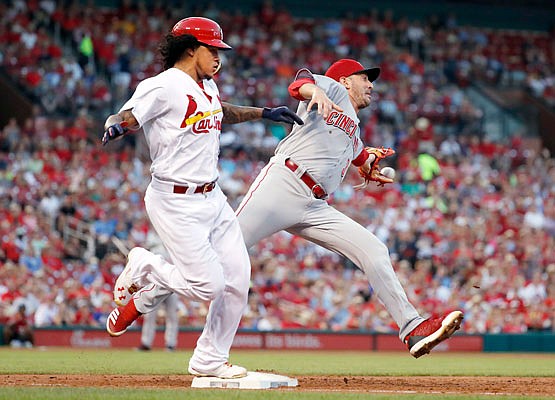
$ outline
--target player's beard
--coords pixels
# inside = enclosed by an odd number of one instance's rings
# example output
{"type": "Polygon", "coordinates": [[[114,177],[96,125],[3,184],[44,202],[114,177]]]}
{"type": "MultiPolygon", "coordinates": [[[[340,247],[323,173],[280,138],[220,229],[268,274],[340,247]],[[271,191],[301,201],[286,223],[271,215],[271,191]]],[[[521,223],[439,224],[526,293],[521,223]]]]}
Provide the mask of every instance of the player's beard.
{"type": "Polygon", "coordinates": [[[359,104],[359,110],[362,109],[366,108],[371,104],[371,100],[372,100],[371,94],[368,95],[364,94],[361,98],[361,100],[359,104]]]}

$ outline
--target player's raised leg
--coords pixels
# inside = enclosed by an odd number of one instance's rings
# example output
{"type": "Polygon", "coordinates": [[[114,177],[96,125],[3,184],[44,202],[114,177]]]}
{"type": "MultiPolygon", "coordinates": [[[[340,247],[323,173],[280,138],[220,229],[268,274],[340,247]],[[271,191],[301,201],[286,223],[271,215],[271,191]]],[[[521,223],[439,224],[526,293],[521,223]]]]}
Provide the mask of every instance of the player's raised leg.
{"type": "Polygon", "coordinates": [[[125,267],[118,277],[115,283],[113,293],[114,302],[119,306],[123,306],[127,304],[131,298],[133,294],[137,292],[141,287],[141,286],[137,281],[133,279],[133,274],[138,268],[141,262],[151,254],[145,249],[140,247],[136,247],[131,249],[127,256],[127,262],[125,267]]]}
{"type": "Polygon", "coordinates": [[[347,257],[365,273],[372,288],[400,329],[399,336],[402,341],[407,344],[412,355],[416,357],[429,353],[431,349],[450,337],[460,327],[463,317],[462,312],[458,311],[450,312],[439,318],[426,320],[421,317],[409,300],[392,266],[387,247],[374,235],[365,228],[348,217],[324,203],[321,207],[315,208],[308,213],[304,222],[290,231],[347,257]]]}

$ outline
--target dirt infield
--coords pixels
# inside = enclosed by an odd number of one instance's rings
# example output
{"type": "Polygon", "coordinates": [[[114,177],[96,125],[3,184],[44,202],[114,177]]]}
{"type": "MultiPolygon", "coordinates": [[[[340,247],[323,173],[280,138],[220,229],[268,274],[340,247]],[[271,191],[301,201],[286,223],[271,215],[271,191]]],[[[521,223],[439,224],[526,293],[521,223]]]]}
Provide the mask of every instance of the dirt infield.
{"type": "MultiPolygon", "coordinates": [[[[299,387],[293,388],[272,389],[276,390],[299,391],[333,391],[383,393],[419,393],[442,394],[467,394],[555,396],[555,378],[492,377],[462,377],[458,376],[410,377],[356,376],[298,376],[299,387]]],[[[169,388],[189,388],[192,381],[192,376],[174,375],[56,375],[51,374],[43,375],[0,375],[0,386],[23,386],[34,387],[38,386],[57,387],[107,387],[118,388],[127,387],[164,389],[169,388]]]]}

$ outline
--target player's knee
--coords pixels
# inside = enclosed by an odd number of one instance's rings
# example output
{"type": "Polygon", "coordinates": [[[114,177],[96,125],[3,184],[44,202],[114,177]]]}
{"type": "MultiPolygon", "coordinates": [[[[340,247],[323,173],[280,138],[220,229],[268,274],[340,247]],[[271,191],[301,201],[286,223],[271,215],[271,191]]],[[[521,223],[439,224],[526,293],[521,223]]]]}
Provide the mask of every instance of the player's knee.
{"type": "Polygon", "coordinates": [[[223,279],[219,279],[212,284],[211,287],[212,300],[222,295],[225,288],[225,283],[223,279]]]}
{"type": "Polygon", "coordinates": [[[391,265],[390,257],[388,248],[384,243],[378,242],[380,243],[374,243],[371,250],[365,249],[366,251],[359,253],[358,264],[363,271],[367,272],[381,266],[391,265]]]}
{"type": "Polygon", "coordinates": [[[243,302],[246,304],[248,297],[249,290],[250,286],[250,280],[244,282],[236,282],[232,284],[228,283],[226,290],[231,293],[238,302],[243,302]]]}
{"type": "Polygon", "coordinates": [[[372,248],[372,253],[370,257],[372,263],[374,263],[381,264],[385,262],[389,262],[389,251],[386,245],[385,244],[380,242],[381,243],[376,243],[373,249],[372,248]]]}
{"type": "Polygon", "coordinates": [[[389,250],[385,243],[382,242],[381,241],[377,247],[377,254],[379,257],[388,258],[389,258],[389,250]]]}
{"type": "Polygon", "coordinates": [[[234,269],[235,273],[226,283],[226,287],[228,291],[231,291],[240,295],[247,295],[250,288],[250,284],[251,266],[248,260],[248,255],[245,255],[245,262],[241,265],[237,265],[234,269]]]}
{"type": "Polygon", "coordinates": [[[208,282],[205,282],[199,285],[198,286],[196,291],[199,298],[199,300],[206,301],[211,301],[221,296],[225,288],[225,285],[223,277],[217,277],[208,282]]]}

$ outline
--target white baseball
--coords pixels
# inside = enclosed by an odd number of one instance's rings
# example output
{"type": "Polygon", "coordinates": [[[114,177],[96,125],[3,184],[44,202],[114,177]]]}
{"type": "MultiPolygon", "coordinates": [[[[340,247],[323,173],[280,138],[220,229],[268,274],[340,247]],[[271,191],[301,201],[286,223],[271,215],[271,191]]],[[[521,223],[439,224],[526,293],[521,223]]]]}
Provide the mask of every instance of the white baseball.
{"type": "Polygon", "coordinates": [[[395,170],[391,167],[385,167],[380,170],[381,174],[391,179],[394,179],[396,174],[395,170]]]}

